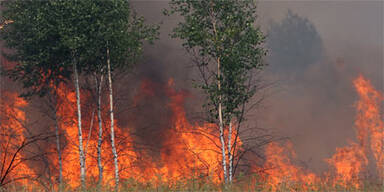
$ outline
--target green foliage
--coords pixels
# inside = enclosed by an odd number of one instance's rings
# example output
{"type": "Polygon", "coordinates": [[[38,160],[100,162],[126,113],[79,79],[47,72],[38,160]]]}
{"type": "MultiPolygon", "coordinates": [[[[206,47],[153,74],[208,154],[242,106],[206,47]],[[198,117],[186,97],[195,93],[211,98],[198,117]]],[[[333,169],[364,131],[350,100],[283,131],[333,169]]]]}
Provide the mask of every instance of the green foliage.
{"type": "Polygon", "coordinates": [[[233,115],[240,119],[241,110],[241,106],[249,101],[256,91],[256,87],[248,84],[254,70],[261,70],[265,65],[262,61],[262,57],[266,54],[266,50],[261,46],[265,39],[264,35],[258,27],[255,27],[255,17],[256,8],[255,3],[250,0],[230,0],[226,1],[216,0],[205,1],[183,0],[172,0],[170,3],[170,10],[165,11],[166,16],[177,13],[184,18],[173,31],[172,37],[184,40],[183,45],[188,52],[192,53],[199,58],[198,67],[209,69],[209,64],[220,61],[220,72],[211,69],[205,71],[207,79],[199,86],[204,90],[208,97],[208,101],[207,105],[213,118],[218,119],[217,106],[220,99],[223,106],[223,112],[226,122],[230,121],[233,115]],[[216,82],[221,81],[221,88],[219,89],[216,82]],[[214,74],[211,79],[207,73],[214,74]]]}
{"type": "Polygon", "coordinates": [[[23,0],[21,1],[5,1],[1,3],[5,10],[2,16],[4,20],[12,20],[13,23],[6,25],[0,34],[6,45],[10,50],[6,55],[8,59],[18,62],[16,66],[8,71],[8,75],[15,80],[21,81],[25,87],[29,90],[25,96],[36,94],[42,96],[48,92],[51,83],[57,84],[70,79],[72,72],[72,63],[76,62],[79,71],[94,72],[100,71],[106,63],[106,48],[109,46],[112,68],[126,68],[136,61],[142,53],[143,41],[153,41],[157,36],[158,27],[144,25],[144,19],[136,15],[131,9],[127,0],[87,0],[77,1],[73,0],[63,1],[56,1],[52,0],[42,1],[23,0]]]}
{"type": "Polygon", "coordinates": [[[70,73],[66,67],[70,53],[70,49],[63,44],[62,42],[60,29],[62,25],[59,19],[60,14],[59,9],[50,2],[40,1],[5,1],[1,4],[5,9],[2,16],[6,20],[11,20],[14,22],[7,25],[0,31],[1,39],[5,41],[5,46],[11,49],[6,56],[9,60],[19,62],[16,66],[8,71],[8,75],[13,79],[22,81],[25,88],[33,88],[27,95],[36,94],[43,95],[47,92],[49,83],[53,81],[57,84],[64,79],[69,77],[70,73]]]}
{"type": "Polygon", "coordinates": [[[144,25],[144,17],[139,17],[130,7],[128,1],[122,0],[115,0],[113,1],[95,1],[91,1],[90,5],[91,7],[85,14],[90,16],[90,20],[86,27],[88,32],[86,42],[87,46],[82,56],[83,62],[81,62],[87,65],[82,68],[88,72],[100,72],[106,67],[107,47],[110,51],[110,53],[112,72],[115,68],[121,69],[126,69],[136,62],[142,54],[144,41],[151,43],[158,37],[158,26],[144,25]]]}

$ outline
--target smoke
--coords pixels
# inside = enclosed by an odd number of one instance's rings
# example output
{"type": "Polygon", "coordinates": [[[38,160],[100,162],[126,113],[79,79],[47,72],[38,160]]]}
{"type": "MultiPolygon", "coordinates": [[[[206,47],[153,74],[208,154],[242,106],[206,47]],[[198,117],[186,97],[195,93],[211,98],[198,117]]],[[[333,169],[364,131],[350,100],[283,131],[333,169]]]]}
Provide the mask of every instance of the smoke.
{"type": "Polygon", "coordinates": [[[310,67],[323,59],[324,53],[324,49],[322,40],[315,27],[308,19],[301,17],[289,10],[286,16],[281,22],[273,21],[271,24],[267,33],[267,46],[269,51],[268,62],[271,64],[269,70],[279,75],[279,77],[290,77],[297,80],[297,78],[303,75],[306,70],[310,67]]]}
{"type": "MultiPolygon", "coordinates": [[[[131,3],[138,14],[144,16],[148,24],[160,25],[160,32],[159,39],[152,45],[146,44],[144,50],[143,57],[132,70],[129,75],[121,79],[116,79],[118,98],[117,110],[124,111],[123,113],[117,113],[117,117],[121,126],[130,129],[129,131],[133,134],[138,148],[150,149],[155,153],[154,156],[159,156],[158,151],[164,147],[164,144],[167,140],[167,134],[173,128],[170,124],[172,115],[169,105],[170,98],[167,94],[167,84],[169,79],[174,79],[174,83],[173,87],[178,91],[182,91],[186,93],[197,92],[192,86],[192,81],[196,75],[189,57],[182,48],[180,40],[171,38],[169,35],[180,19],[176,16],[168,17],[163,15],[163,9],[168,8],[168,3],[164,1],[135,1],[131,3]]],[[[198,94],[188,94],[186,106],[190,118],[195,118],[197,113],[201,111],[200,107],[202,103],[202,96],[198,94]]]]}
{"type": "Polygon", "coordinates": [[[268,35],[267,44],[271,50],[268,59],[270,66],[265,77],[278,81],[277,92],[266,101],[267,109],[263,121],[266,127],[276,129],[279,134],[290,137],[298,153],[298,159],[302,160],[304,164],[318,172],[323,172],[327,165],[323,160],[333,154],[336,147],[345,146],[349,140],[355,140],[355,129],[353,124],[355,115],[355,104],[357,97],[352,85],[352,80],[360,73],[368,77],[379,90],[383,92],[383,45],[383,3],[376,2],[364,3],[337,2],[339,3],[323,2],[261,2],[259,8],[263,26],[268,35]]]}
{"type": "MultiPolygon", "coordinates": [[[[354,124],[356,95],[351,81],[360,73],[370,79],[375,87],[383,92],[383,2],[307,2],[261,1],[258,7],[258,23],[268,36],[266,45],[270,50],[267,59],[269,66],[263,75],[267,82],[278,82],[264,103],[266,107],[254,114],[254,119],[249,119],[248,124],[262,121],[262,127],[276,131],[278,135],[290,137],[298,154],[298,159],[314,171],[322,172],[327,165],[324,160],[334,154],[336,147],[345,146],[349,140],[356,140],[354,124]]],[[[171,38],[169,34],[180,20],[177,16],[167,17],[162,15],[162,10],[168,6],[167,1],[133,1],[132,5],[138,13],[146,18],[147,23],[160,24],[160,36],[154,45],[146,45],[143,58],[130,73],[124,72],[115,78],[116,113],[117,123],[123,128],[132,133],[136,142],[153,151],[156,157],[167,137],[166,133],[171,129],[170,122],[171,112],[167,106],[169,99],[164,88],[170,78],[174,79],[176,89],[190,93],[186,101],[187,116],[193,118],[202,111],[201,106],[204,99],[201,93],[192,87],[192,80],[198,77],[189,56],[185,53],[180,40],[171,38]],[[143,81],[149,82],[147,87],[153,91],[152,95],[143,92],[143,81]],[[134,102],[136,97],[141,98],[134,102]]],[[[18,89],[12,84],[2,83],[2,89],[18,89]]]]}
{"type": "MultiPolygon", "coordinates": [[[[324,160],[332,155],[336,147],[347,145],[348,140],[356,140],[354,124],[356,95],[351,81],[360,73],[368,77],[379,90],[383,91],[383,2],[275,2],[263,1],[258,3],[258,23],[267,35],[266,45],[269,49],[269,55],[267,59],[269,66],[264,74],[266,82],[278,82],[271,92],[274,93],[264,101],[266,108],[255,115],[254,119],[249,119],[249,124],[256,122],[262,122],[262,127],[276,131],[278,135],[290,137],[298,153],[298,157],[309,167],[319,172],[323,171],[327,165],[324,160]]],[[[141,78],[148,78],[158,82],[165,82],[169,78],[174,78],[176,87],[185,89],[192,93],[191,99],[187,99],[187,107],[190,117],[195,112],[201,111],[201,95],[197,90],[192,88],[192,79],[198,78],[188,56],[182,48],[179,40],[170,38],[168,34],[180,19],[176,16],[166,17],[162,15],[162,9],[167,8],[167,1],[133,1],[133,7],[151,23],[161,23],[160,38],[153,46],[146,46],[143,62],[136,67],[136,75],[141,78]]],[[[152,104],[145,110],[145,114],[151,114],[152,104]]],[[[160,114],[155,109],[154,114],[160,114]]],[[[150,100],[155,101],[159,98],[150,100]]]]}

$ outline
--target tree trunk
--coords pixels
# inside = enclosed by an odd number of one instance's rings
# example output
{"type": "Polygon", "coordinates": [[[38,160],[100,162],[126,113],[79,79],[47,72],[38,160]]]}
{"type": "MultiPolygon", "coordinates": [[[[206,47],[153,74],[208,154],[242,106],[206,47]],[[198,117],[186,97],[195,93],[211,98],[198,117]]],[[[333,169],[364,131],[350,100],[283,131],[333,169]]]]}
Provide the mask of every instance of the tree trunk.
{"type": "Polygon", "coordinates": [[[75,83],[76,97],[77,106],[78,126],[78,131],[79,147],[80,167],[80,176],[82,188],[85,189],[86,179],[85,163],[85,159],[83,145],[82,131],[81,118],[81,112],[80,97],[79,80],[77,68],[76,63],[76,61],[73,62],[73,63],[75,83]]]}
{"type": "MultiPolygon", "coordinates": [[[[224,180],[226,184],[228,179],[227,176],[227,172],[226,159],[225,148],[224,133],[224,129],[222,113],[222,100],[221,93],[220,93],[219,94],[218,112],[219,118],[219,124],[220,134],[220,138],[222,153],[222,161],[224,180]]],[[[218,85],[218,91],[220,92],[221,89],[220,70],[220,58],[217,59],[217,63],[218,85]]]]}
{"type": "Polygon", "coordinates": [[[225,183],[227,183],[228,178],[227,180],[226,158],[225,149],[224,132],[223,123],[222,114],[221,103],[219,103],[219,124],[220,134],[220,138],[222,153],[222,162],[224,178],[225,183]]]}
{"type": "Polygon", "coordinates": [[[103,171],[101,155],[102,136],[103,134],[102,124],[101,109],[101,91],[103,79],[103,75],[101,75],[100,80],[100,82],[97,81],[97,77],[95,75],[97,94],[97,112],[98,116],[99,132],[98,136],[97,153],[98,164],[99,174],[99,180],[98,182],[100,186],[102,184],[103,176],[103,171]]]}
{"type": "Polygon", "coordinates": [[[55,128],[56,144],[58,156],[59,170],[59,186],[58,191],[61,191],[63,177],[62,172],[62,156],[60,144],[60,139],[59,128],[57,114],[57,110],[55,110],[55,128]]]}
{"type": "Polygon", "coordinates": [[[232,182],[233,172],[233,161],[232,163],[233,159],[232,146],[232,139],[231,141],[232,133],[232,121],[229,122],[228,140],[228,155],[229,163],[229,167],[228,174],[229,172],[228,180],[230,184],[232,182]]]}
{"type": "Polygon", "coordinates": [[[108,78],[109,90],[110,110],[110,120],[111,126],[110,124],[111,138],[111,144],[114,162],[115,170],[115,190],[118,191],[119,178],[118,161],[118,156],[115,145],[114,123],[113,101],[112,79],[111,74],[111,68],[109,52],[109,48],[107,48],[107,58],[108,78]]]}
{"type": "MultiPolygon", "coordinates": [[[[217,85],[219,94],[218,109],[219,122],[220,138],[222,154],[222,161],[224,180],[226,184],[227,182],[227,174],[226,157],[225,148],[226,148],[225,144],[224,133],[224,126],[222,114],[222,97],[220,91],[221,93],[221,84],[220,61],[220,57],[218,57],[217,60],[217,85]]],[[[213,31],[215,36],[216,42],[217,40],[216,20],[215,18],[212,14],[212,23],[213,31]]],[[[213,7],[212,9],[213,4],[211,0],[211,11],[213,14],[213,7]]]]}

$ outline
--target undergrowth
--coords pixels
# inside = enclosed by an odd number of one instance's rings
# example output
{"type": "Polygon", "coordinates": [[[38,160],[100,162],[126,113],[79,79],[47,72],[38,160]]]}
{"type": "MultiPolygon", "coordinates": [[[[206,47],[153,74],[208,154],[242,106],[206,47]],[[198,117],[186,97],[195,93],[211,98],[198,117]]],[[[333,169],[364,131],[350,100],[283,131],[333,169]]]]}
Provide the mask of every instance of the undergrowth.
{"type": "MultiPolygon", "coordinates": [[[[157,192],[180,191],[221,191],[225,192],[236,191],[242,192],[251,191],[275,191],[282,192],[297,191],[314,192],[318,191],[335,192],[343,191],[354,192],[384,192],[384,185],[372,182],[361,182],[360,187],[354,187],[350,185],[335,185],[324,183],[306,184],[290,182],[282,183],[277,186],[271,186],[258,177],[256,176],[241,176],[235,180],[232,184],[216,184],[207,178],[189,179],[182,179],[176,182],[170,183],[165,183],[156,181],[140,182],[132,178],[130,179],[125,179],[121,181],[120,192],[131,192],[140,191],[157,192]]],[[[15,183],[7,185],[0,189],[0,192],[29,192],[52,191],[57,191],[58,185],[54,188],[32,183],[29,185],[20,185],[15,183]]],[[[78,188],[74,189],[67,185],[61,185],[61,191],[65,192],[69,191],[84,192],[107,192],[115,190],[112,186],[100,186],[95,183],[90,183],[86,189],[82,189],[78,188]]]]}

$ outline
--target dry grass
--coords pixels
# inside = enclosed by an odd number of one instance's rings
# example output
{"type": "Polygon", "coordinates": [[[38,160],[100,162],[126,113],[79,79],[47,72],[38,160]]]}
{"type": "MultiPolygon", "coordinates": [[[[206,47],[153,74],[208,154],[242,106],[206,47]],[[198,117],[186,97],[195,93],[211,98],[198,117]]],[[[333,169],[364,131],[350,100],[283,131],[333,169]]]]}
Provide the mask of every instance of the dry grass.
{"type": "MultiPolygon", "coordinates": [[[[155,186],[154,182],[148,182],[146,183],[138,182],[133,179],[129,179],[121,181],[120,192],[140,191],[157,192],[180,191],[221,191],[225,192],[233,191],[237,191],[241,192],[246,191],[272,191],[272,187],[265,183],[260,181],[257,176],[242,176],[236,180],[232,185],[226,185],[214,184],[208,179],[189,179],[179,181],[172,184],[166,183],[157,183],[155,186]]],[[[384,186],[379,184],[365,182],[358,189],[351,186],[335,186],[327,184],[318,184],[306,185],[294,183],[283,183],[278,186],[276,190],[280,192],[293,191],[306,191],[313,192],[317,191],[336,192],[342,191],[355,192],[377,192],[381,191],[384,192],[384,186]]],[[[40,186],[19,186],[15,184],[11,184],[4,188],[0,188],[0,192],[27,192],[53,191],[40,186]]],[[[85,190],[77,189],[72,189],[68,186],[62,186],[62,191],[94,192],[102,192],[113,191],[113,188],[109,186],[98,186],[95,183],[85,190]]]]}

